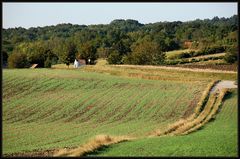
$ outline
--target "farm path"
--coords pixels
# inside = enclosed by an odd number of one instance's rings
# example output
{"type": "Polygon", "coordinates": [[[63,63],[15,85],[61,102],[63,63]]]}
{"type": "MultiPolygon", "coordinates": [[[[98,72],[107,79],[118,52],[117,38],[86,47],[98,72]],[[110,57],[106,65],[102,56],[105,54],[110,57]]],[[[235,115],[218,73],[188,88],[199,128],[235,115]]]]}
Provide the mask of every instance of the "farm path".
{"type": "Polygon", "coordinates": [[[235,81],[225,80],[221,80],[223,81],[220,81],[216,84],[215,85],[211,90],[210,93],[214,93],[220,90],[220,89],[229,88],[237,88],[237,84],[236,86],[235,81]]]}
{"type": "Polygon", "coordinates": [[[113,65],[116,67],[122,67],[137,68],[143,68],[158,69],[158,68],[161,69],[175,70],[184,71],[201,72],[205,72],[220,73],[238,73],[235,71],[229,71],[221,70],[211,69],[207,69],[191,68],[183,68],[179,67],[163,66],[150,66],[134,65],[135,66],[131,65],[113,65]]]}

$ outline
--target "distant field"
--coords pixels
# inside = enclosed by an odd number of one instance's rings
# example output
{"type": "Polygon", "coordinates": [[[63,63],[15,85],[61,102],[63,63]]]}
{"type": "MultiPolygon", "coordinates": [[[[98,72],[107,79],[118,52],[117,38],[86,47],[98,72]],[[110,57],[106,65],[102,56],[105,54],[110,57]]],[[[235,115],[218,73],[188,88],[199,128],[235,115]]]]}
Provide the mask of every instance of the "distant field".
{"type": "Polygon", "coordinates": [[[100,67],[89,66],[79,69],[4,69],[3,72],[3,133],[3,154],[9,154],[14,153],[56,149],[66,147],[73,147],[78,146],[84,143],[90,138],[99,134],[122,135],[127,135],[140,137],[157,128],[162,127],[177,120],[181,117],[189,115],[209,81],[212,77],[235,78],[235,75],[203,74],[197,75],[189,73],[184,74],[177,71],[138,69],[129,68],[122,72],[122,68],[112,67],[103,67],[109,71],[105,71],[100,67]]]}
{"type": "Polygon", "coordinates": [[[198,69],[206,69],[204,70],[209,69],[216,70],[229,71],[233,71],[237,73],[238,69],[238,65],[237,64],[227,65],[229,64],[224,64],[224,62],[220,60],[211,60],[207,61],[203,61],[192,64],[192,63],[177,65],[172,66],[175,67],[183,68],[198,69]],[[220,64],[215,64],[218,63],[220,64]]]}
{"type": "Polygon", "coordinates": [[[198,65],[210,65],[208,64],[213,65],[227,65],[226,61],[223,60],[225,59],[215,59],[217,60],[212,60],[202,61],[196,62],[193,64],[198,65]]]}
{"type": "Polygon", "coordinates": [[[82,70],[84,71],[93,72],[97,72],[105,74],[109,74],[114,75],[128,77],[133,77],[145,79],[159,80],[174,81],[188,82],[189,81],[202,81],[221,80],[237,80],[237,72],[231,71],[233,72],[224,71],[216,69],[217,70],[209,70],[205,68],[201,69],[197,69],[183,68],[174,67],[156,66],[152,66],[130,65],[114,65],[110,66],[106,65],[107,66],[93,66],[83,67],[82,70]]]}
{"type": "Polygon", "coordinates": [[[187,49],[183,50],[178,50],[166,52],[166,62],[168,65],[185,64],[226,64],[226,63],[223,59],[226,54],[227,53],[218,53],[205,55],[201,55],[192,57],[183,56],[186,52],[187,53],[191,51],[197,51],[199,50],[194,50],[187,49]],[[183,55],[181,56],[179,55],[183,55]]]}
{"type": "Polygon", "coordinates": [[[209,156],[220,156],[237,157],[238,148],[237,143],[238,139],[237,125],[238,119],[237,114],[238,110],[237,103],[237,90],[235,89],[232,94],[227,96],[219,114],[217,115],[216,119],[208,124],[202,129],[194,133],[188,135],[182,136],[162,137],[158,137],[141,139],[113,145],[98,150],[93,153],[88,154],[88,156],[152,156],[198,156],[202,157],[209,156]]]}
{"type": "Polygon", "coordinates": [[[184,52],[196,51],[198,50],[192,49],[185,49],[181,50],[175,50],[166,52],[166,56],[168,60],[169,59],[179,54],[182,54],[184,52]]]}
{"type": "Polygon", "coordinates": [[[212,57],[224,57],[226,53],[217,53],[215,54],[203,55],[195,57],[189,58],[185,58],[188,59],[202,59],[212,57]]]}

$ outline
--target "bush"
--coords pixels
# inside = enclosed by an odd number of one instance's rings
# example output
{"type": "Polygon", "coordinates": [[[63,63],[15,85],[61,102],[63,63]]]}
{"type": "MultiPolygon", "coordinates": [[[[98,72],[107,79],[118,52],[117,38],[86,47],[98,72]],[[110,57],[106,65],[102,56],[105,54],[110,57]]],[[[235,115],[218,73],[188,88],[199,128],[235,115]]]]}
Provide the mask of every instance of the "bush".
{"type": "Polygon", "coordinates": [[[8,55],[6,51],[2,51],[3,62],[7,62],[8,58],[8,55]]]}
{"type": "Polygon", "coordinates": [[[9,56],[8,61],[8,67],[11,68],[25,68],[30,67],[30,64],[27,58],[27,55],[23,53],[19,53],[15,52],[16,53],[13,53],[9,56]]]}
{"type": "Polygon", "coordinates": [[[176,59],[189,58],[193,56],[194,51],[189,51],[191,52],[183,52],[180,54],[176,54],[170,57],[169,59],[176,59]]]}
{"type": "Polygon", "coordinates": [[[160,65],[164,63],[165,57],[165,52],[162,51],[160,46],[158,43],[146,41],[142,41],[139,43],[135,43],[131,46],[132,50],[132,53],[130,54],[131,58],[131,64],[140,65],[160,65]]]}
{"type": "Polygon", "coordinates": [[[182,61],[180,60],[165,60],[164,64],[167,65],[175,65],[180,63],[182,61]]]}
{"type": "Polygon", "coordinates": [[[224,58],[224,60],[228,63],[235,63],[237,61],[238,55],[238,48],[235,44],[235,46],[232,46],[227,49],[226,54],[224,58]]]}
{"type": "Polygon", "coordinates": [[[222,46],[211,46],[213,47],[204,48],[202,51],[203,55],[205,55],[217,53],[221,53],[225,51],[224,47],[222,46]]]}
{"type": "Polygon", "coordinates": [[[225,50],[223,46],[214,46],[210,47],[206,47],[201,50],[197,51],[193,51],[189,52],[190,56],[190,57],[194,57],[202,55],[206,55],[210,54],[221,53],[225,51],[225,50]]]}
{"type": "Polygon", "coordinates": [[[187,52],[183,52],[185,53],[179,54],[179,58],[188,58],[192,56],[187,52]]]}
{"type": "Polygon", "coordinates": [[[44,67],[47,68],[51,68],[52,62],[49,57],[45,60],[44,65],[44,67]]]}
{"type": "Polygon", "coordinates": [[[115,50],[111,52],[107,59],[108,63],[111,64],[121,64],[122,62],[122,56],[119,55],[121,54],[117,51],[115,50]]]}

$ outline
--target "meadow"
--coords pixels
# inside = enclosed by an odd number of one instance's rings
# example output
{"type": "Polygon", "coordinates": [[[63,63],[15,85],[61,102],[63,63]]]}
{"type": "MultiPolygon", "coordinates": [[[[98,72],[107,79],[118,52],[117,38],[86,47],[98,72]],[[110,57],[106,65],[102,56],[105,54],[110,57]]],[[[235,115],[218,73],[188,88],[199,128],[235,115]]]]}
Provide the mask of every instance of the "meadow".
{"type": "MultiPolygon", "coordinates": [[[[211,80],[217,80],[226,79],[237,80],[237,73],[196,72],[146,67],[133,67],[127,66],[125,67],[107,66],[88,66],[77,69],[3,69],[3,154],[7,155],[37,151],[53,150],[63,148],[73,148],[85,143],[91,138],[98,134],[121,135],[127,135],[132,137],[143,138],[150,132],[158,128],[165,128],[168,124],[176,122],[180,118],[184,118],[188,116],[192,113],[204,90],[211,80]]],[[[155,139],[153,138],[127,142],[121,144],[138,144],[143,143],[142,146],[149,141],[156,144],[158,140],[165,140],[161,137],[155,139]]],[[[150,154],[158,155],[162,152],[153,150],[150,154]]],[[[119,154],[115,152],[113,146],[113,151],[106,155],[119,154]]],[[[175,136],[165,144],[174,142],[175,136]]],[[[235,94],[232,99],[237,99],[235,94]]],[[[142,151],[143,155],[148,152],[142,151]]]]}

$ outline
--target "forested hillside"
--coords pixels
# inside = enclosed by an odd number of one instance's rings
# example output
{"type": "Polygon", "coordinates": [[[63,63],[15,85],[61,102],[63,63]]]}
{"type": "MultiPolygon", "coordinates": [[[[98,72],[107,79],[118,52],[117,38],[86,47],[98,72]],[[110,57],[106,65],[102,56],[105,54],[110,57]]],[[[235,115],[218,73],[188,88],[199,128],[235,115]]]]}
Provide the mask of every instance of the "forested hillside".
{"type": "Polygon", "coordinates": [[[221,18],[215,17],[212,19],[197,20],[185,22],[178,21],[170,22],[161,22],[146,24],[142,24],[135,20],[126,20],[118,19],[111,22],[111,24],[87,25],[59,24],[55,26],[35,27],[27,29],[19,27],[15,28],[3,29],[3,45],[2,53],[4,63],[8,63],[8,67],[18,67],[16,68],[28,67],[34,63],[38,63],[40,67],[51,67],[52,64],[63,63],[68,64],[73,62],[75,58],[85,59],[87,64],[93,64],[97,58],[107,58],[109,64],[129,64],[152,65],[158,65],[167,64],[165,52],[169,51],[190,48],[190,49],[201,50],[192,53],[191,55],[197,54],[199,55],[226,52],[224,59],[229,63],[233,63],[237,61],[238,27],[238,16],[235,15],[229,18],[221,18]],[[88,59],[92,60],[88,63],[88,59]]]}

